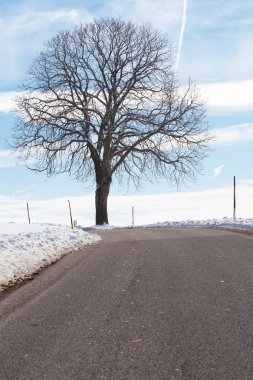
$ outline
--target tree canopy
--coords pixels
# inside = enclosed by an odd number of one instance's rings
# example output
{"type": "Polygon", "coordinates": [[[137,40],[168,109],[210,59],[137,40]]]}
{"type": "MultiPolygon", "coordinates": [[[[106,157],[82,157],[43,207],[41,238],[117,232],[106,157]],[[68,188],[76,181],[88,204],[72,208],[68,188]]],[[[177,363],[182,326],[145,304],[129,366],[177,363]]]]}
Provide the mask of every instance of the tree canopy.
{"type": "Polygon", "coordinates": [[[140,26],[120,19],[107,18],[76,27],[73,31],[62,31],[45,44],[45,48],[31,65],[21,92],[17,100],[19,120],[15,128],[15,147],[26,160],[32,156],[37,158],[33,169],[50,175],[66,172],[85,182],[89,176],[96,181],[96,224],[108,223],[107,206],[107,199],[113,177],[126,178],[138,186],[142,179],[166,178],[173,185],[193,177],[208,148],[209,137],[205,116],[205,105],[199,96],[195,85],[190,82],[181,86],[174,71],[173,48],[167,37],[146,24],[140,26]]]}

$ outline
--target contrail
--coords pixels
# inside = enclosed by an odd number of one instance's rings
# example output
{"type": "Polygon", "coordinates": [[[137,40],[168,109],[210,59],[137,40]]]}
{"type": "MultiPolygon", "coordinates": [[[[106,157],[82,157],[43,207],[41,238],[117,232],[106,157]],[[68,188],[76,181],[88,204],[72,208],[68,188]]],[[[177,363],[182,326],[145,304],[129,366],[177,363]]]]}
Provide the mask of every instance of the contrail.
{"type": "Polygon", "coordinates": [[[184,33],[186,23],[187,7],[187,0],[184,0],[183,12],[182,27],[181,25],[180,37],[178,49],[176,61],[175,67],[175,71],[177,71],[179,62],[180,55],[182,44],[184,33]]]}

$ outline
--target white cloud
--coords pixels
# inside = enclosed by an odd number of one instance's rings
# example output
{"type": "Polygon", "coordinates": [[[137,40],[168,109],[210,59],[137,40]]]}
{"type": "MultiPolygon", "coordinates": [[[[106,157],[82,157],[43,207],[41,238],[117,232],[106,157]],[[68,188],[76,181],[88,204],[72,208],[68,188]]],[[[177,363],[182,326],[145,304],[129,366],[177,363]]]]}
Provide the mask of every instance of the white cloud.
{"type": "Polygon", "coordinates": [[[214,169],[214,177],[216,177],[220,175],[221,175],[222,171],[225,166],[224,164],[223,164],[215,168],[214,169]]]}
{"type": "MultiPolygon", "coordinates": [[[[34,36],[30,33],[41,30],[41,28],[44,30],[48,30],[49,35],[51,28],[55,29],[60,27],[63,28],[69,27],[75,25],[80,22],[86,22],[92,20],[92,15],[88,12],[83,9],[68,8],[64,8],[55,10],[49,10],[41,11],[33,9],[29,7],[23,7],[23,9],[18,11],[14,16],[13,14],[8,17],[0,17],[0,30],[3,35],[9,36],[9,38],[12,38],[20,36],[19,33],[28,34],[33,40],[34,36]]],[[[40,36],[41,39],[46,37],[40,36]]]]}
{"type": "Polygon", "coordinates": [[[36,54],[43,49],[44,43],[46,41],[62,29],[70,28],[81,22],[86,22],[92,20],[90,14],[84,10],[74,9],[65,9],[41,11],[31,9],[29,5],[20,5],[16,10],[15,14],[0,16],[0,44],[2,51],[0,58],[0,71],[5,74],[1,76],[1,85],[6,87],[15,86],[20,83],[24,77],[25,73],[36,54]]]}
{"type": "Polygon", "coordinates": [[[240,110],[243,108],[253,108],[253,80],[244,80],[246,81],[223,82],[202,84],[198,86],[204,98],[207,102],[207,106],[211,108],[219,108],[240,110]]]}
{"type": "MultiPolygon", "coordinates": [[[[49,28],[58,23],[63,26],[74,24],[74,25],[83,20],[90,21],[91,19],[90,15],[86,12],[75,9],[58,9],[60,10],[38,11],[28,10],[16,16],[11,17],[9,20],[12,28],[11,33],[15,34],[21,32],[29,33],[37,31],[41,28],[45,29],[49,28]]],[[[5,19],[5,24],[7,21],[5,19]]]]}
{"type": "Polygon", "coordinates": [[[89,11],[85,4],[81,7],[76,6],[45,10],[32,7],[30,3],[25,1],[16,7],[14,12],[0,16],[0,45],[4,53],[0,57],[0,71],[6,74],[1,79],[1,85],[10,88],[16,87],[17,83],[21,83],[26,71],[36,54],[43,49],[44,43],[62,29],[69,29],[80,23],[84,23],[89,22],[98,17],[116,17],[120,16],[124,19],[135,21],[139,23],[149,22],[156,28],[162,29],[164,32],[168,32],[169,37],[173,42],[178,41],[181,23],[182,3],[177,0],[172,0],[166,3],[162,0],[127,0],[123,2],[115,0],[108,0],[108,2],[101,2],[93,11],[89,11]]]}
{"type": "Polygon", "coordinates": [[[242,124],[221,128],[212,130],[213,136],[214,134],[215,139],[214,143],[217,144],[237,143],[239,142],[252,140],[253,138],[253,123],[245,123],[247,124],[242,124]]]}
{"type": "Polygon", "coordinates": [[[17,94],[18,93],[14,91],[11,91],[7,92],[1,92],[0,95],[0,112],[10,112],[14,110],[15,108],[15,102],[14,100],[17,94]]]}
{"type": "Polygon", "coordinates": [[[156,28],[168,33],[170,39],[175,45],[175,41],[178,41],[181,26],[183,1],[173,0],[168,1],[160,0],[127,0],[123,1],[111,0],[107,0],[98,12],[98,16],[119,16],[124,19],[134,21],[138,23],[149,22],[156,28]]]}
{"type": "Polygon", "coordinates": [[[18,166],[22,166],[26,164],[27,163],[32,164],[36,162],[36,160],[31,158],[26,162],[22,160],[20,160],[17,154],[12,151],[8,149],[4,150],[0,150],[0,169],[3,168],[8,168],[18,166]]]}
{"type": "Polygon", "coordinates": [[[251,185],[249,186],[253,185],[253,178],[250,179],[240,180],[239,183],[245,185],[251,185]]]}
{"type": "Polygon", "coordinates": [[[33,193],[31,193],[31,190],[33,190],[37,187],[35,185],[31,185],[29,186],[28,186],[24,188],[22,188],[16,191],[15,196],[20,197],[24,197],[22,196],[26,195],[26,197],[32,197],[33,195],[33,193]]]}
{"type": "Polygon", "coordinates": [[[5,168],[12,167],[17,165],[15,156],[14,156],[10,150],[0,150],[0,168],[5,168]]]}
{"type": "MultiPolygon", "coordinates": [[[[218,109],[219,111],[226,110],[232,110],[253,109],[253,80],[247,80],[247,81],[208,83],[203,84],[196,86],[200,89],[200,94],[206,102],[208,108],[213,109],[218,109]]],[[[15,106],[14,99],[18,92],[11,91],[9,92],[4,92],[0,93],[0,112],[8,112],[12,110],[15,106]]]]}

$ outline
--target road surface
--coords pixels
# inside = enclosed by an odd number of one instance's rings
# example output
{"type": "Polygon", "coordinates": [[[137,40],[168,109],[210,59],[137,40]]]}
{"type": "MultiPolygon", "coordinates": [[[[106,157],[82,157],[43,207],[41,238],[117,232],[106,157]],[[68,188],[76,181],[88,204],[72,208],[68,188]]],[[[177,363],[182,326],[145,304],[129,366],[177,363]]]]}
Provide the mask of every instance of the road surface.
{"type": "Polygon", "coordinates": [[[225,379],[232,380],[253,379],[253,238],[236,233],[207,229],[128,229],[102,232],[103,241],[97,245],[69,255],[39,275],[35,279],[0,299],[0,380],[30,379],[119,380],[168,380],[181,379],[194,380],[225,379]]]}

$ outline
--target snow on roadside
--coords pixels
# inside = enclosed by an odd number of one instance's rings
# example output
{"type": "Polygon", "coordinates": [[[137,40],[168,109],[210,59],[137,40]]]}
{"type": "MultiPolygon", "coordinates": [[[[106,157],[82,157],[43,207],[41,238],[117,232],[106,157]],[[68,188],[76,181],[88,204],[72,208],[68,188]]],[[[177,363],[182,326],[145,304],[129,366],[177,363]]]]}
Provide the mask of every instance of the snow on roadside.
{"type": "Polygon", "coordinates": [[[119,226],[121,227],[117,226],[104,223],[103,225],[97,225],[86,227],[84,227],[80,225],[79,228],[81,228],[86,231],[91,230],[110,230],[124,228],[128,228],[124,226],[122,227],[123,226],[119,226]]]}
{"type": "Polygon", "coordinates": [[[244,229],[249,230],[253,229],[253,218],[236,218],[235,222],[232,218],[223,217],[225,218],[219,219],[196,220],[176,221],[172,221],[160,222],[144,226],[147,227],[202,227],[216,227],[223,228],[240,229],[244,229]]]}
{"type": "MultiPolygon", "coordinates": [[[[236,218],[235,222],[232,218],[231,218],[225,217],[221,219],[194,220],[189,219],[181,221],[171,221],[159,222],[151,224],[139,225],[134,225],[134,228],[163,228],[169,227],[167,228],[173,227],[177,228],[190,227],[217,227],[221,228],[242,229],[253,230],[253,218],[236,218]]],[[[80,227],[87,231],[90,230],[108,230],[126,228],[132,228],[132,226],[119,227],[111,225],[106,224],[102,226],[80,227]]]]}
{"type": "Polygon", "coordinates": [[[7,285],[21,279],[24,279],[29,277],[40,269],[54,262],[67,253],[82,247],[88,245],[98,242],[101,238],[97,235],[88,233],[80,229],[71,229],[67,226],[47,224],[37,224],[25,225],[12,223],[0,224],[0,291],[7,285]]]}

